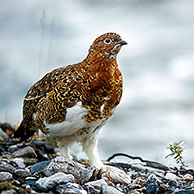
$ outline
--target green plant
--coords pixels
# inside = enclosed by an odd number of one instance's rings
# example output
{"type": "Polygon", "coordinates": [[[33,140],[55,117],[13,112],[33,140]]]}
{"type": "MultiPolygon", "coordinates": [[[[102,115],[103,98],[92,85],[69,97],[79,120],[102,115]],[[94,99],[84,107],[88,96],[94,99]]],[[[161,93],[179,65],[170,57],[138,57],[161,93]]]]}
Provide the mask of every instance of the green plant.
{"type": "Polygon", "coordinates": [[[183,156],[182,156],[184,148],[183,149],[182,144],[185,142],[181,141],[179,142],[174,142],[174,144],[170,144],[170,147],[167,148],[170,149],[171,153],[166,156],[166,158],[172,156],[170,157],[174,157],[174,160],[175,158],[177,164],[180,164],[185,167],[187,166],[184,161],[183,158],[183,156]]]}
{"type": "Polygon", "coordinates": [[[45,141],[46,139],[46,144],[53,147],[59,147],[57,145],[57,141],[45,135],[44,134],[45,141]]]}

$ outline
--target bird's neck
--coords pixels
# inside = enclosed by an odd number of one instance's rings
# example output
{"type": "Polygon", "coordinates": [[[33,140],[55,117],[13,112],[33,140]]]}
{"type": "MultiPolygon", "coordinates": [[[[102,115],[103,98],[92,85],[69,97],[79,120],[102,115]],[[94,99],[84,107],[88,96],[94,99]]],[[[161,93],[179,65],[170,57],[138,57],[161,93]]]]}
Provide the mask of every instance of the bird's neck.
{"type": "Polygon", "coordinates": [[[117,59],[116,61],[116,56],[113,56],[102,53],[98,52],[100,53],[92,53],[88,54],[88,55],[85,60],[87,64],[88,63],[91,66],[96,66],[96,68],[103,68],[104,70],[105,66],[107,68],[118,68],[117,59]]]}

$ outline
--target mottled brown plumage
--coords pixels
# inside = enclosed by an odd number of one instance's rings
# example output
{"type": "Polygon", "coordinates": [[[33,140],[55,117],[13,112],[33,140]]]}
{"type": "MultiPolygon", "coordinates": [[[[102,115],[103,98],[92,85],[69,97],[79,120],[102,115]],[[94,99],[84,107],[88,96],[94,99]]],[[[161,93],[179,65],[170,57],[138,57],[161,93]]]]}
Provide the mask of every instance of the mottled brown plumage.
{"type": "Polygon", "coordinates": [[[60,147],[64,155],[69,156],[68,149],[68,145],[74,141],[78,141],[82,143],[83,148],[86,152],[92,165],[94,165],[98,168],[102,168],[102,163],[99,159],[97,152],[97,135],[100,127],[105,123],[108,118],[112,116],[113,110],[119,103],[122,95],[122,76],[117,64],[116,57],[119,52],[121,47],[127,43],[121,39],[119,35],[115,33],[106,33],[97,38],[90,47],[88,55],[82,62],[72,65],[70,65],[56,69],[46,75],[32,86],[25,96],[23,110],[23,120],[19,128],[15,133],[15,137],[19,137],[24,140],[33,135],[38,127],[44,133],[52,137],[57,139],[59,147],[60,147]]]}

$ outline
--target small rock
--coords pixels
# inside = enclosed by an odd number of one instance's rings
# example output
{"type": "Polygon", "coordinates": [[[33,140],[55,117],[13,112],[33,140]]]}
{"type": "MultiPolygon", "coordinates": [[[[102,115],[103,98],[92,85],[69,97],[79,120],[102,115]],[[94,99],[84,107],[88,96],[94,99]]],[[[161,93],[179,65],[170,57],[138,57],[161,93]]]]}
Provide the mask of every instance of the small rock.
{"type": "Polygon", "coordinates": [[[29,170],[25,169],[17,169],[14,173],[14,178],[19,180],[23,180],[27,177],[31,176],[31,172],[30,174],[29,170]]]}
{"type": "Polygon", "coordinates": [[[20,168],[25,168],[26,167],[24,163],[24,159],[22,158],[15,158],[12,160],[15,164],[16,162],[16,165],[20,168]]]}
{"type": "Polygon", "coordinates": [[[22,148],[12,153],[13,157],[21,157],[32,158],[36,158],[37,156],[37,155],[34,150],[31,146],[27,146],[27,147],[22,148]]]}
{"type": "Polygon", "coordinates": [[[50,162],[51,161],[42,161],[44,162],[39,162],[35,164],[32,166],[31,165],[30,172],[33,174],[44,169],[50,162]]]}
{"type": "Polygon", "coordinates": [[[0,182],[3,181],[7,181],[12,179],[13,177],[11,173],[7,172],[0,172],[0,182]]]}
{"type": "Polygon", "coordinates": [[[16,168],[11,165],[3,161],[0,161],[0,172],[5,171],[3,172],[7,172],[14,173],[15,169],[16,168]]]}
{"type": "Polygon", "coordinates": [[[168,185],[172,187],[176,187],[177,186],[177,182],[174,180],[170,180],[168,183],[168,185]]]}
{"type": "Polygon", "coordinates": [[[100,179],[100,180],[88,182],[84,185],[88,187],[93,187],[98,189],[102,189],[101,188],[103,184],[107,184],[105,180],[104,179],[100,179]]]}
{"type": "Polygon", "coordinates": [[[55,158],[54,158],[47,167],[43,171],[46,176],[48,176],[52,175],[57,172],[63,172],[67,174],[72,174],[75,178],[80,180],[85,181],[89,180],[89,179],[93,174],[93,170],[94,172],[95,168],[91,167],[86,168],[82,165],[81,164],[70,159],[65,157],[59,156],[55,158]]]}
{"type": "Polygon", "coordinates": [[[170,172],[168,172],[165,176],[166,179],[169,180],[178,180],[178,177],[174,174],[170,172]]]}
{"type": "Polygon", "coordinates": [[[33,165],[37,163],[38,163],[39,160],[35,158],[24,158],[24,163],[26,166],[33,165]]]}
{"type": "Polygon", "coordinates": [[[158,193],[159,189],[157,181],[155,179],[151,179],[147,182],[146,193],[147,194],[154,194],[158,193]]]}
{"type": "Polygon", "coordinates": [[[115,188],[106,184],[103,184],[102,187],[102,192],[100,193],[105,194],[123,194],[123,192],[121,192],[115,188]]]}
{"type": "Polygon", "coordinates": [[[5,133],[0,127],[0,141],[4,142],[8,141],[9,137],[7,133],[5,133]]]}
{"type": "Polygon", "coordinates": [[[171,194],[194,194],[194,190],[187,189],[187,190],[182,189],[180,190],[175,191],[171,194]]]}
{"type": "Polygon", "coordinates": [[[74,182],[75,179],[74,179],[73,175],[69,174],[68,175],[62,172],[59,172],[49,177],[40,178],[37,182],[36,180],[36,186],[39,190],[44,191],[48,191],[54,187],[60,184],[64,184],[70,182],[74,182]]]}
{"type": "Polygon", "coordinates": [[[14,194],[18,193],[14,190],[12,189],[10,190],[2,191],[1,194],[14,194]]]}
{"type": "Polygon", "coordinates": [[[36,177],[26,177],[25,182],[25,184],[32,186],[35,186],[37,179],[36,177]]]}
{"type": "Polygon", "coordinates": [[[32,140],[32,144],[36,145],[37,146],[44,146],[46,143],[46,141],[38,140],[34,140],[36,139],[32,140]]]}
{"type": "Polygon", "coordinates": [[[104,180],[108,182],[112,182],[116,184],[119,183],[125,184],[129,184],[131,183],[131,179],[129,175],[125,173],[126,172],[116,167],[104,165],[103,169],[101,171],[101,176],[104,180]]]}
{"type": "Polygon", "coordinates": [[[193,176],[190,174],[185,174],[182,178],[183,181],[193,181],[193,176]]]}
{"type": "Polygon", "coordinates": [[[56,191],[57,194],[65,194],[63,193],[72,194],[87,194],[86,190],[83,189],[79,184],[75,183],[68,183],[64,185],[61,185],[57,186],[56,191]]]}

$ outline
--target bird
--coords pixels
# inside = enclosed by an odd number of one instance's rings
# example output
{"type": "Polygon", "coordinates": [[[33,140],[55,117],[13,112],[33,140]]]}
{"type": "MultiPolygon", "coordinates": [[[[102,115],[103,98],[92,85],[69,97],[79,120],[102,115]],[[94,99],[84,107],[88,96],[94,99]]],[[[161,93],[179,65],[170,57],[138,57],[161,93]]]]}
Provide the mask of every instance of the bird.
{"type": "Polygon", "coordinates": [[[98,136],[100,129],[113,114],[115,109],[120,102],[122,96],[123,86],[123,79],[117,63],[117,56],[122,46],[128,43],[122,39],[120,35],[114,32],[108,32],[97,37],[90,47],[87,55],[85,59],[78,63],[69,65],[55,69],[44,76],[31,87],[24,98],[23,107],[23,119],[20,125],[14,135],[15,138],[19,138],[19,141],[26,141],[39,129],[49,137],[56,140],[62,156],[63,156],[73,159],[69,152],[69,146],[74,142],[80,142],[83,150],[88,157],[89,165],[94,166],[98,169],[103,168],[103,163],[100,158],[97,150],[98,136]]]}

